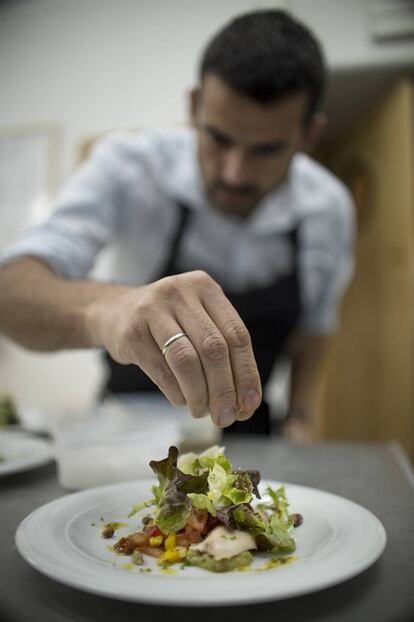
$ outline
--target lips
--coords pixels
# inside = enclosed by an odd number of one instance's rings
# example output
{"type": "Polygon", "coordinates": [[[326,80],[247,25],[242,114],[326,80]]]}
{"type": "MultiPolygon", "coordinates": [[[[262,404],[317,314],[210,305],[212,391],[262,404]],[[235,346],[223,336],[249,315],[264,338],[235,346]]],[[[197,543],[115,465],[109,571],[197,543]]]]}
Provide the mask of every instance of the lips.
{"type": "Polygon", "coordinates": [[[217,188],[214,193],[216,198],[221,201],[228,203],[242,203],[251,202],[254,198],[255,194],[249,190],[249,192],[245,191],[230,190],[223,188],[217,188]]]}

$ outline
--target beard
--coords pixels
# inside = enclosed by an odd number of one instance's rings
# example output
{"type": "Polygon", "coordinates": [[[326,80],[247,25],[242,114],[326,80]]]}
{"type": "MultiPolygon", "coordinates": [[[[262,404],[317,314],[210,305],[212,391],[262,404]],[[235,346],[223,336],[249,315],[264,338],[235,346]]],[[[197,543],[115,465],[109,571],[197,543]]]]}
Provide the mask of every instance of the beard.
{"type": "Polygon", "coordinates": [[[232,215],[245,216],[250,213],[267,193],[260,192],[258,188],[252,185],[234,186],[220,181],[212,184],[208,185],[206,189],[207,195],[213,207],[218,211],[232,215]]]}

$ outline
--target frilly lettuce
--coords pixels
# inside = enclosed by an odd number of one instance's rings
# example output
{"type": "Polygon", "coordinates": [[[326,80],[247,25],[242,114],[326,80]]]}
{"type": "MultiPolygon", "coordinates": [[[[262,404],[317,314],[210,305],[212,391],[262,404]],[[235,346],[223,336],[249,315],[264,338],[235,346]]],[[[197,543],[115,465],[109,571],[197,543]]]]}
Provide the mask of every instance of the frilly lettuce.
{"type": "Polygon", "coordinates": [[[129,515],[133,515],[144,507],[155,505],[154,522],[164,534],[175,532],[184,527],[191,510],[191,500],[188,496],[189,491],[200,495],[208,491],[207,474],[191,475],[183,473],[177,466],[178,449],[172,445],[169,449],[167,458],[160,461],[151,461],[150,466],[158,478],[159,484],[152,487],[153,498],[142,503],[134,505],[129,515]]]}
{"type": "Polygon", "coordinates": [[[249,506],[245,505],[239,505],[231,510],[231,516],[235,527],[247,530],[254,536],[259,549],[283,553],[289,553],[294,551],[296,546],[294,541],[289,532],[292,527],[288,512],[288,503],[285,492],[285,487],[281,486],[275,491],[269,485],[266,489],[266,495],[270,497],[270,501],[259,503],[258,509],[271,511],[269,518],[265,520],[249,506]]]}
{"type": "Polygon", "coordinates": [[[270,497],[271,502],[263,502],[257,506],[261,509],[270,510],[276,514],[281,521],[287,526],[289,525],[288,503],[284,486],[280,486],[277,490],[273,490],[269,485],[266,489],[266,495],[270,497]]]}
{"type": "Polygon", "coordinates": [[[190,494],[193,506],[200,509],[207,509],[211,515],[216,516],[218,510],[226,506],[243,503],[250,503],[254,495],[261,498],[257,487],[260,479],[259,471],[233,471],[231,463],[224,453],[225,448],[215,445],[199,455],[192,453],[185,454],[178,459],[178,466],[184,472],[194,476],[207,475],[208,491],[204,494],[190,494]]]}
{"type": "Polygon", "coordinates": [[[155,506],[154,521],[165,534],[178,531],[185,525],[192,508],[205,509],[213,516],[217,516],[217,511],[227,507],[242,504],[249,504],[255,495],[260,498],[257,487],[261,475],[256,471],[232,470],[231,463],[224,453],[225,448],[216,445],[199,454],[191,453],[184,454],[178,460],[178,448],[170,447],[166,458],[159,461],[151,461],[150,466],[158,478],[158,484],[152,487],[153,498],[142,503],[134,505],[129,515],[133,515],[144,507],[155,506]]]}
{"type": "Polygon", "coordinates": [[[177,466],[183,473],[191,475],[198,475],[202,472],[207,471],[212,469],[217,462],[219,464],[227,471],[231,470],[231,464],[228,459],[224,454],[225,448],[215,445],[198,455],[192,452],[186,453],[179,457],[177,466]]]}
{"type": "Polygon", "coordinates": [[[259,550],[273,551],[279,553],[290,553],[294,551],[296,547],[295,542],[291,537],[287,526],[276,514],[272,514],[267,522],[263,518],[248,505],[239,505],[232,510],[232,515],[235,527],[242,530],[247,531],[253,535],[259,550]]]}

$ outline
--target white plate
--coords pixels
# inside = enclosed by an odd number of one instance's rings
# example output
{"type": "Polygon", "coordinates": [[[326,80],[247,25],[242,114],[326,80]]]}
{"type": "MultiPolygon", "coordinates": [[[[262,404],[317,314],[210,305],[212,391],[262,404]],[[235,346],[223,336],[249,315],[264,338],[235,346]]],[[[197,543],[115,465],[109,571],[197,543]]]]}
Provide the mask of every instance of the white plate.
{"type": "MultiPolygon", "coordinates": [[[[379,520],[368,510],[344,498],[315,489],[285,484],[291,512],[300,512],[304,518],[303,524],[293,532],[297,545],[295,562],[266,571],[233,572],[216,574],[196,568],[177,569],[175,574],[164,574],[153,562],[151,573],[143,572],[140,567],[129,564],[129,558],[116,555],[107,548],[118,539],[106,540],[100,537],[100,526],[105,522],[124,521],[133,503],[148,498],[152,481],[139,481],[97,488],[72,494],[47,504],[31,513],[19,526],[16,535],[16,544],[21,555],[36,569],[55,580],[87,592],[129,601],[136,601],[156,604],[197,605],[225,605],[281,599],[311,592],[339,583],[363,571],[381,555],[386,542],[385,530],[379,520]]],[[[129,526],[118,531],[118,537],[136,529],[139,519],[127,519],[129,526]]],[[[276,482],[262,482],[261,489],[266,485],[279,486],[276,482]]],[[[267,557],[263,553],[260,563],[267,557]]]]}
{"type": "Polygon", "coordinates": [[[8,475],[32,469],[47,463],[53,458],[50,442],[37,438],[33,438],[24,433],[8,431],[0,431],[0,455],[4,461],[0,462],[0,476],[8,475]]]}

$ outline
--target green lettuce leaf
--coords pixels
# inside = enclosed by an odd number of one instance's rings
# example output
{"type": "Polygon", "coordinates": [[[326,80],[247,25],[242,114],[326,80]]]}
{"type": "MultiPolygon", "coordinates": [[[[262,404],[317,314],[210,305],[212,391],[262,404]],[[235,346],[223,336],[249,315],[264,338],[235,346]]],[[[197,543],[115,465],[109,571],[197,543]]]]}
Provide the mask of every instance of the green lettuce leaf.
{"type": "Polygon", "coordinates": [[[146,501],[140,502],[136,504],[133,505],[128,515],[128,519],[129,518],[133,516],[144,508],[149,507],[153,505],[156,505],[157,502],[155,498],[153,498],[146,501]]]}
{"type": "Polygon", "coordinates": [[[178,468],[183,472],[190,475],[199,475],[199,474],[212,469],[216,463],[220,464],[225,470],[230,471],[231,469],[231,464],[227,457],[224,454],[225,448],[214,445],[198,455],[192,452],[186,453],[179,457],[178,462],[178,468]]]}
{"type": "MultiPolygon", "coordinates": [[[[249,504],[254,494],[259,495],[257,488],[260,478],[259,472],[253,471],[232,470],[232,466],[228,458],[224,454],[224,447],[213,446],[199,455],[192,453],[184,454],[178,461],[178,448],[170,446],[167,457],[159,461],[151,460],[150,465],[158,479],[158,484],[152,487],[153,499],[134,505],[130,513],[130,517],[143,508],[155,505],[154,521],[165,534],[180,530],[185,524],[192,507],[200,509],[205,509],[213,516],[217,516],[217,512],[227,507],[236,507],[242,504],[249,504]]],[[[226,522],[234,522],[232,515],[224,512],[226,522]]]]}
{"type": "Polygon", "coordinates": [[[228,458],[223,454],[219,454],[214,457],[200,455],[198,462],[200,470],[207,469],[212,470],[216,464],[220,466],[225,472],[231,472],[232,466],[228,458]]]}
{"type": "Polygon", "coordinates": [[[227,472],[217,461],[210,471],[208,477],[209,492],[208,495],[216,509],[228,505],[244,503],[248,503],[252,500],[253,486],[252,482],[249,476],[246,472],[241,471],[227,472]]]}
{"type": "Polygon", "coordinates": [[[162,495],[156,509],[154,517],[154,522],[163,533],[167,534],[178,531],[184,527],[191,510],[191,501],[187,495],[179,491],[173,482],[169,482],[162,495]]]}
{"type": "Polygon", "coordinates": [[[294,551],[296,547],[294,540],[290,536],[287,526],[283,522],[276,514],[272,514],[268,522],[264,520],[248,505],[240,505],[232,511],[233,518],[235,522],[236,528],[250,532],[255,538],[259,550],[271,551],[281,553],[290,553],[294,551]]]}
{"type": "Polygon", "coordinates": [[[208,510],[209,514],[215,517],[217,513],[212,502],[206,494],[201,494],[189,493],[187,495],[190,499],[194,508],[208,510]]]}
{"type": "Polygon", "coordinates": [[[180,470],[184,473],[190,475],[194,475],[198,474],[198,454],[191,452],[189,452],[184,454],[179,457],[177,465],[180,470]]]}
{"type": "Polygon", "coordinates": [[[220,505],[224,505],[226,504],[222,499],[224,490],[227,484],[227,473],[225,469],[219,464],[215,463],[209,472],[207,480],[208,482],[209,491],[208,495],[212,502],[215,506],[220,505]]]}
{"type": "Polygon", "coordinates": [[[261,509],[269,510],[273,513],[275,513],[278,517],[286,526],[290,524],[288,510],[289,504],[286,497],[285,486],[280,486],[276,491],[269,486],[266,489],[266,495],[270,497],[271,502],[264,502],[258,505],[261,509]]]}

